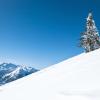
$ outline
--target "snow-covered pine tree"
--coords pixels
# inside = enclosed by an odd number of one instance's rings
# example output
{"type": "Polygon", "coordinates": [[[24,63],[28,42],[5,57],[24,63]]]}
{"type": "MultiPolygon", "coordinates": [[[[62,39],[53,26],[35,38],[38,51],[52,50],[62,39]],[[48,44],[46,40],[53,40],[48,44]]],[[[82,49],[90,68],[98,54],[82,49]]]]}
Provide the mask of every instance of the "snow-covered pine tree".
{"type": "Polygon", "coordinates": [[[94,50],[100,48],[100,40],[99,33],[95,25],[95,23],[93,19],[92,13],[90,12],[87,18],[86,27],[86,31],[82,33],[80,40],[80,41],[81,48],[82,46],[85,50],[85,52],[89,52],[94,50]]]}

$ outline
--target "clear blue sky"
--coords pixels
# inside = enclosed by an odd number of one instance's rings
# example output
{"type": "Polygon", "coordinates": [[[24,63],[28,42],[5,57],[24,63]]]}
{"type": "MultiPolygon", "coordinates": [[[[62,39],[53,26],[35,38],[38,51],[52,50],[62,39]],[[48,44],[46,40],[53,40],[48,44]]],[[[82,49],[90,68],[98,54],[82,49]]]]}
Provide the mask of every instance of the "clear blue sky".
{"type": "Polygon", "coordinates": [[[51,65],[62,61],[83,52],[83,49],[79,48],[78,45],[80,34],[85,28],[85,24],[86,18],[90,9],[92,9],[95,21],[98,28],[100,31],[100,0],[1,0],[0,3],[0,62],[10,62],[20,64],[28,65],[32,66],[36,68],[40,68],[40,69],[51,65]]]}

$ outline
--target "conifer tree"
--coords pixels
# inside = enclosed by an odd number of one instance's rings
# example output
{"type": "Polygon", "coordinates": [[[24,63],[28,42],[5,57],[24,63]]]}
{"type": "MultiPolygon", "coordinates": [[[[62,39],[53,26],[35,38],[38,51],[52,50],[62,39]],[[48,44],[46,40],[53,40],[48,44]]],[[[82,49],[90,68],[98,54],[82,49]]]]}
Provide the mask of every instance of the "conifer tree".
{"type": "Polygon", "coordinates": [[[96,27],[95,23],[93,19],[92,13],[89,13],[88,17],[87,18],[86,27],[86,31],[82,33],[80,40],[80,44],[82,48],[83,47],[85,50],[85,52],[89,52],[94,50],[100,48],[100,40],[99,33],[96,27]]]}

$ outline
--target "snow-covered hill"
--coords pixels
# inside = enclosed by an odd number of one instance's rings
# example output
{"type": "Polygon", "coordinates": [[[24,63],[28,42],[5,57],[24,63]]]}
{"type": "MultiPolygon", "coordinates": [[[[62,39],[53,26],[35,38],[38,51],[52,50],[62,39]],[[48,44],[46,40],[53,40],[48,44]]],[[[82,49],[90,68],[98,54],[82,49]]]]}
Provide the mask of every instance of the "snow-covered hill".
{"type": "Polygon", "coordinates": [[[99,49],[92,52],[86,54],[84,53],[70,59],[64,61],[58,64],[57,64],[45,69],[32,74],[16,81],[12,82],[0,87],[0,99],[3,100],[100,100],[100,49],[99,49]]]}
{"type": "Polygon", "coordinates": [[[11,63],[3,63],[1,64],[0,65],[0,85],[2,85],[15,80],[23,77],[30,74],[35,72],[39,70],[34,69],[33,67],[25,66],[16,65],[11,63]]]}

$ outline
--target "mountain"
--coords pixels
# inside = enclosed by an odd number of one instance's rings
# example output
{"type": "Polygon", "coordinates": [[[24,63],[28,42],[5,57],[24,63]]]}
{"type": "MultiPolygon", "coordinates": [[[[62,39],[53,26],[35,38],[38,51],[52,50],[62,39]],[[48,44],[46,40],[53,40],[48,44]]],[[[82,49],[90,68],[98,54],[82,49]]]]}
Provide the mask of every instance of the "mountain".
{"type": "Polygon", "coordinates": [[[33,67],[23,66],[17,65],[10,63],[3,63],[1,64],[0,65],[0,85],[2,85],[15,80],[23,77],[30,74],[35,72],[39,70],[34,69],[33,67]]]}
{"type": "Polygon", "coordinates": [[[64,61],[49,67],[37,72],[27,76],[15,81],[9,83],[0,87],[0,98],[3,100],[23,100],[21,99],[28,100],[100,100],[100,49],[87,53],[83,53],[79,55],[64,61]]]}

